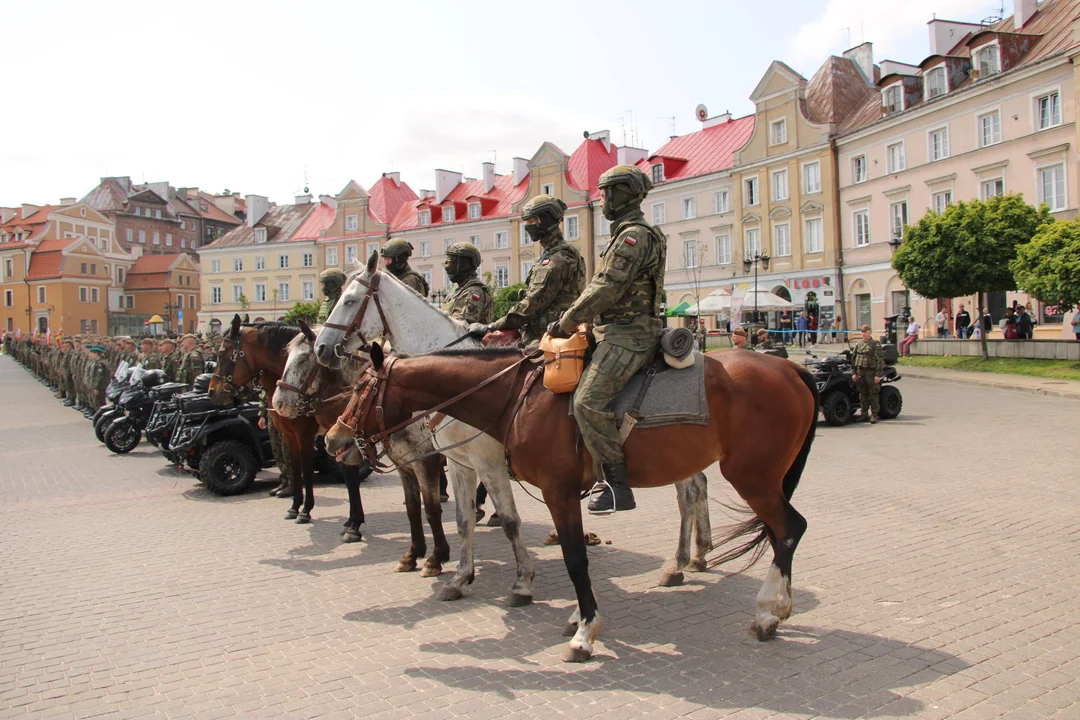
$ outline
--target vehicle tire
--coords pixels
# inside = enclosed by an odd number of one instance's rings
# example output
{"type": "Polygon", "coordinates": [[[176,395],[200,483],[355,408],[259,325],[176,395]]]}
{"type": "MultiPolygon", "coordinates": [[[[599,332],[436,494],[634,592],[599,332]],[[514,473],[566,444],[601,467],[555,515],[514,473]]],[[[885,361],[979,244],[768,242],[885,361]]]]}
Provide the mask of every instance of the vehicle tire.
{"type": "Polygon", "coordinates": [[[822,410],[826,423],[832,426],[841,426],[847,423],[852,413],[853,408],[849,397],[843,391],[837,390],[827,395],[822,404],[822,410]]]}
{"type": "Polygon", "coordinates": [[[883,419],[892,419],[897,417],[900,413],[902,409],[902,396],[899,390],[895,387],[891,385],[886,385],[880,389],[879,406],[879,417],[883,419]]]}
{"type": "Polygon", "coordinates": [[[222,496],[236,495],[247,490],[251,485],[259,468],[256,458],[250,449],[240,442],[230,440],[211,445],[203,454],[199,464],[199,474],[204,485],[213,493],[222,496]]]}
{"type": "Polygon", "coordinates": [[[111,452],[118,454],[127,454],[137,447],[141,439],[141,431],[130,418],[120,418],[110,424],[105,432],[104,443],[111,452]]]}
{"type": "Polygon", "coordinates": [[[100,442],[105,443],[105,432],[108,428],[109,425],[115,418],[112,413],[103,413],[95,423],[94,426],[95,435],[100,442]]]}

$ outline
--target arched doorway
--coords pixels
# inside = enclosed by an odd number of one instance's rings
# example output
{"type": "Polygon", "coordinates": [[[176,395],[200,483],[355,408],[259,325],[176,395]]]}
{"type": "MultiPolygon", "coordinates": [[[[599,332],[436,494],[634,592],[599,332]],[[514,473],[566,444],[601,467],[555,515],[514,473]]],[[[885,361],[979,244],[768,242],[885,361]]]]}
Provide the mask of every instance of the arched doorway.
{"type": "Polygon", "coordinates": [[[209,327],[211,334],[216,335],[221,333],[222,322],[216,318],[210,321],[209,327]]]}
{"type": "Polygon", "coordinates": [[[257,317],[254,321],[256,323],[261,323],[265,322],[265,318],[261,317],[257,317]]]}
{"type": "Polygon", "coordinates": [[[43,334],[48,331],[48,319],[45,315],[38,318],[38,328],[39,332],[43,334]]]}

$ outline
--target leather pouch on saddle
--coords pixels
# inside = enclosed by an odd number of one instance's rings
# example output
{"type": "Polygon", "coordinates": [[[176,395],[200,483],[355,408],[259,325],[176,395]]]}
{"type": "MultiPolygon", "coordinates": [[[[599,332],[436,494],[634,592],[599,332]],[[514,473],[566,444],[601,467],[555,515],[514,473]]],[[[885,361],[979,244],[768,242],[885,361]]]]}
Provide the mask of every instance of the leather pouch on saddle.
{"type": "Polygon", "coordinates": [[[544,355],[545,368],[543,381],[545,388],[554,393],[568,393],[574,391],[578,385],[583,374],[589,342],[587,334],[587,324],[578,326],[578,331],[568,338],[554,338],[545,333],[538,346],[544,355]]]}

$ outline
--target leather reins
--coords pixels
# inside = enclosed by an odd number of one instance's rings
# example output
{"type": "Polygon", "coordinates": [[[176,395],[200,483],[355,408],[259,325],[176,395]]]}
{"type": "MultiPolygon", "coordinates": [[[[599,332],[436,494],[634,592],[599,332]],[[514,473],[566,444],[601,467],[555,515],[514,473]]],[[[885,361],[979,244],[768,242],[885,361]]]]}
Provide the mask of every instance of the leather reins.
{"type": "MultiPolygon", "coordinates": [[[[262,370],[256,372],[251,366],[242,348],[242,344],[236,340],[225,338],[222,342],[222,351],[226,342],[231,343],[233,347],[232,354],[230,360],[232,364],[232,370],[235,371],[238,360],[243,362],[244,366],[251,376],[250,383],[257,387],[261,387],[262,370]]],[[[234,384],[232,371],[226,376],[219,374],[221,367],[215,369],[215,376],[227,383],[227,394],[232,395],[244,386],[234,384]]]]}
{"type": "Polygon", "coordinates": [[[299,387],[293,385],[283,380],[277,380],[276,386],[283,389],[294,392],[299,396],[300,401],[297,403],[300,416],[312,416],[316,414],[318,405],[334,402],[353,393],[352,388],[328,398],[311,397],[311,387],[321,371],[324,371],[324,382],[320,389],[325,389],[325,375],[331,370],[317,362],[313,362],[313,366],[299,387]]]}
{"type": "Polygon", "coordinates": [[[363,320],[369,303],[373,300],[383,326],[383,335],[392,340],[387,320],[379,299],[378,290],[382,275],[381,271],[375,270],[370,283],[366,282],[361,278],[359,273],[353,276],[349,283],[355,282],[368,289],[359,308],[349,325],[344,325],[327,322],[323,322],[323,327],[344,331],[341,341],[335,346],[334,350],[336,357],[343,357],[340,351],[355,332],[362,342],[366,342],[366,338],[359,334],[359,327],[363,320]]]}

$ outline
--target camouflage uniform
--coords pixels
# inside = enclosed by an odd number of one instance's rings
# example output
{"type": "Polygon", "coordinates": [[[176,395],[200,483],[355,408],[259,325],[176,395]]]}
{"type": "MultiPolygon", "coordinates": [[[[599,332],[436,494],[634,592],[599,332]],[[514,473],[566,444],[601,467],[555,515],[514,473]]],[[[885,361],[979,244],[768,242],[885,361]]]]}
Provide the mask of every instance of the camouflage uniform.
{"type": "Polygon", "coordinates": [[[422,296],[426,298],[430,292],[426,280],[409,266],[408,259],[412,253],[413,249],[410,243],[401,239],[393,239],[384,246],[381,251],[382,257],[392,259],[388,269],[391,274],[402,283],[422,296]]]}
{"type": "Polygon", "coordinates": [[[565,242],[559,224],[566,206],[560,201],[545,194],[529,200],[522,213],[522,218],[539,217],[541,233],[535,238],[543,245],[543,252],[530,271],[526,281],[527,287],[522,298],[507,314],[491,325],[490,331],[520,330],[523,344],[527,345],[541,340],[549,324],[559,319],[564,311],[576,300],[586,285],[585,263],[578,249],[565,242]]]}
{"type": "Polygon", "coordinates": [[[196,349],[192,349],[184,354],[180,362],[175,381],[189,386],[193,385],[196,378],[204,372],[204,361],[201,353],[196,349]]]}
{"type": "Polygon", "coordinates": [[[493,297],[491,291],[477,276],[476,269],[480,264],[480,252],[470,243],[455,243],[447,252],[446,268],[451,281],[456,283],[449,300],[444,303],[442,310],[454,318],[469,323],[490,323],[493,313],[493,297]]]}
{"type": "Polygon", "coordinates": [[[164,378],[166,382],[177,382],[180,361],[181,357],[179,352],[175,349],[169,353],[163,353],[160,357],[161,368],[164,374],[164,378]]]}
{"type": "Polygon", "coordinates": [[[96,410],[104,405],[106,400],[105,395],[112,374],[107,363],[103,358],[105,354],[103,347],[99,345],[91,346],[91,352],[97,353],[97,358],[91,357],[91,362],[87,368],[87,375],[89,392],[90,410],[96,410]]]}
{"type": "Polygon", "coordinates": [[[162,369],[162,361],[158,353],[154,352],[148,353],[139,353],[135,360],[138,363],[147,369],[162,369]]]}
{"type": "Polygon", "coordinates": [[[340,270],[331,268],[323,271],[319,276],[324,297],[317,314],[316,323],[321,325],[328,319],[341,295],[342,289],[347,279],[344,273],[340,270]]]}
{"type": "Polygon", "coordinates": [[[856,346],[853,354],[852,363],[857,378],[856,383],[859,393],[861,411],[864,419],[869,416],[869,411],[872,411],[872,417],[877,418],[879,414],[880,383],[875,379],[881,376],[884,370],[884,355],[882,347],[876,339],[862,340],[856,346]]]}
{"type": "Polygon", "coordinates": [[[265,421],[271,445],[272,453],[280,473],[282,485],[290,486],[293,478],[293,468],[291,455],[284,439],[276,427],[273,417],[269,411],[269,402],[265,389],[259,388],[260,415],[265,421]]]}

